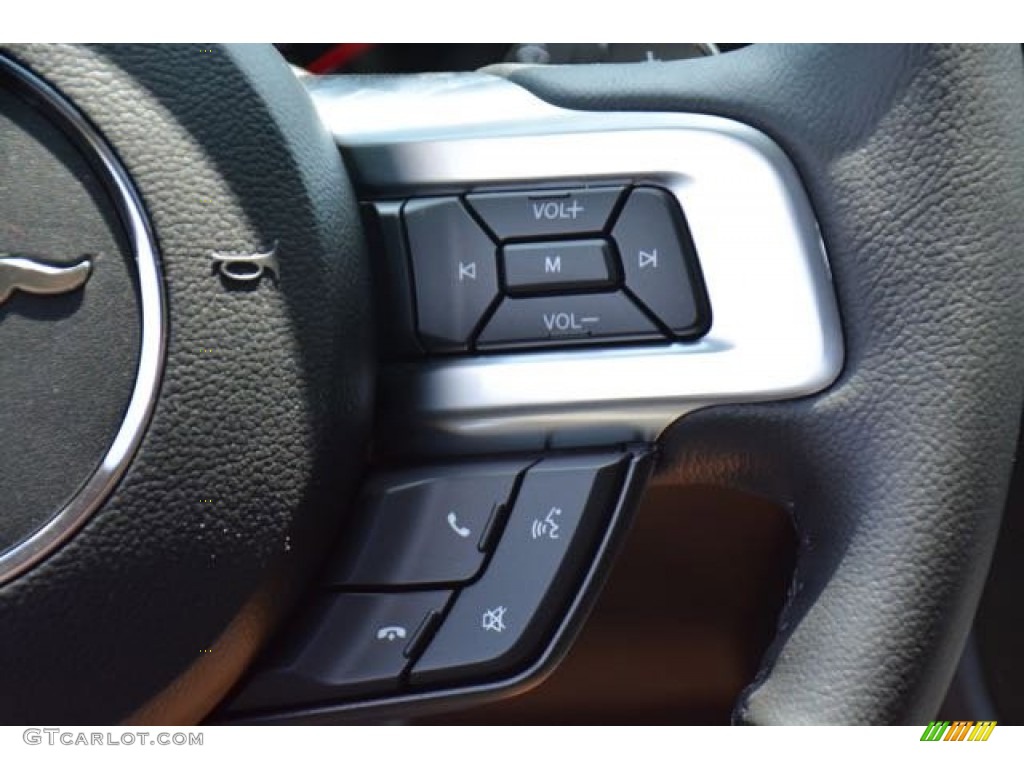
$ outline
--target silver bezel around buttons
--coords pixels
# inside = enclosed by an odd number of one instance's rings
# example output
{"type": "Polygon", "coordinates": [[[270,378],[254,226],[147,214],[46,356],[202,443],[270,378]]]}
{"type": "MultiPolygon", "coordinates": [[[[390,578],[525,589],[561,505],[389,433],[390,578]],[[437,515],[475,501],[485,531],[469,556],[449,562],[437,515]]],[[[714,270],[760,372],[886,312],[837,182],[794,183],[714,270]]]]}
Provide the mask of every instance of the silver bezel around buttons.
{"type": "Polygon", "coordinates": [[[845,358],[841,328],[826,255],[811,205],[792,162],[768,136],[751,127],[725,118],[681,113],[572,111],[550,105],[503,78],[477,73],[403,78],[318,78],[306,82],[313,100],[342,151],[361,195],[368,200],[487,190],[616,183],[651,184],[670,190],[684,211],[702,268],[713,317],[708,333],[696,342],[499,354],[475,357],[432,359],[382,372],[382,435],[398,434],[403,444],[395,450],[454,453],[493,450],[600,445],[637,440],[650,441],[679,416],[708,405],[796,398],[818,392],[836,380],[845,358]]]}

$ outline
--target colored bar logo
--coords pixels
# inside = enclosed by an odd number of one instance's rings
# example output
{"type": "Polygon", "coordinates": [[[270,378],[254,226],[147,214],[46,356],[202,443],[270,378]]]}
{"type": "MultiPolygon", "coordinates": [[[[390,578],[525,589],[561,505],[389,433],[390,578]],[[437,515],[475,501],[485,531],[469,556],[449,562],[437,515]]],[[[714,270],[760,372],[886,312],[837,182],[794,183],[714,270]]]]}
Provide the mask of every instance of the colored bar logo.
{"type": "Polygon", "coordinates": [[[931,721],[926,728],[920,739],[922,741],[987,741],[992,732],[997,724],[997,721],[931,721]]]}

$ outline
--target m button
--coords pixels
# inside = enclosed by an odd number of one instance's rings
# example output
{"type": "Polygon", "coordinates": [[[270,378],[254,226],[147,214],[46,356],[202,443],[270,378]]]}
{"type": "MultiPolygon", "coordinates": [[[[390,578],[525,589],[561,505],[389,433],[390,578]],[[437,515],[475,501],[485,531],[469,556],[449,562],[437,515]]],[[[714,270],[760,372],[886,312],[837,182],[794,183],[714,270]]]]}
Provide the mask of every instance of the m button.
{"type": "Polygon", "coordinates": [[[559,293],[606,288],[613,286],[612,273],[609,266],[611,259],[607,244],[603,239],[531,243],[521,243],[505,246],[503,252],[506,287],[510,294],[517,295],[536,293],[559,293]]]}

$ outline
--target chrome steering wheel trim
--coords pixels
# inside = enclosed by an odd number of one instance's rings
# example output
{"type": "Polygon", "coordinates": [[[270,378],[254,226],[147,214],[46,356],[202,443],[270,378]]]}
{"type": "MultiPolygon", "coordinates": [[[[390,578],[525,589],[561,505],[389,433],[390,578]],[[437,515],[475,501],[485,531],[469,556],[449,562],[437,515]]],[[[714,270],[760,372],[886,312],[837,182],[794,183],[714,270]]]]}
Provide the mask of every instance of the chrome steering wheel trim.
{"type": "Polygon", "coordinates": [[[122,422],[99,466],[72,498],[47,522],[29,537],[0,553],[0,584],[10,581],[31,568],[67,541],[104,502],[132,461],[150,420],[159,390],[166,349],[167,323],[160,259],[144,208],[131,180],[113,151],[88,120],[54,88],[10,58],[0,55],[0,71],[20,90],[30,95],[78,146],[102,178],[120,215],[132,251],[137,272],[141,329],[140,350],[135,382],[122,422]]]}
{"type": "Polygon", "coordinates": [[[310,78],[304,81],[321,116],[339,144],[363,199],[381,199],[487,189],[621,182],[650,183],[669,189],[684,210],[704,275],[713,318],[707,335],[696,342],[439,359],[382,372],[382,434],[401,434],[403,450],[472,452],[482,450],[570,447],[653,440],[681,415],[709,405],[797,398],[821,391],[836,379],[843,365],[843,338],[826,255],[812,209],[796,171],[784,153],[767,135],[737,121],[701,115],[648,112],[585,112],[554,107],[507,80],[485,73],[389,78],[310,78]]]}

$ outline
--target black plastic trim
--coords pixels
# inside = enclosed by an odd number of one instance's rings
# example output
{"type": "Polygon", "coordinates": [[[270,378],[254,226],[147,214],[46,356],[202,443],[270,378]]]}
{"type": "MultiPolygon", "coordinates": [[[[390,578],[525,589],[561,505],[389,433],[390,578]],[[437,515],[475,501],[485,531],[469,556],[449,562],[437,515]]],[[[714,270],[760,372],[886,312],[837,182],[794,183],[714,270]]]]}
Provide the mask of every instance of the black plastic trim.
{"type": "Polygon", "coordinates": [[[557,666],[567,653],[595,602],[632,522],[632,515],[654,466],[655,446],[644,444],[625,446],[625,450],[631,457],[624,474],[622,491],[595,551],[591,567],[584,576],[576,595],[568,606],[565,616],[540,657],[523,671],[507,679],[453,688],[408,692],[394,697],[334,704],[323,704],[301,709],[258,713],[224,713],[212,719],[213,724],[250,725],[326,725],[346,722],[395,719],[411,715],[421,716],[496,700],[520,693],[541,683],[557,666]]]}

